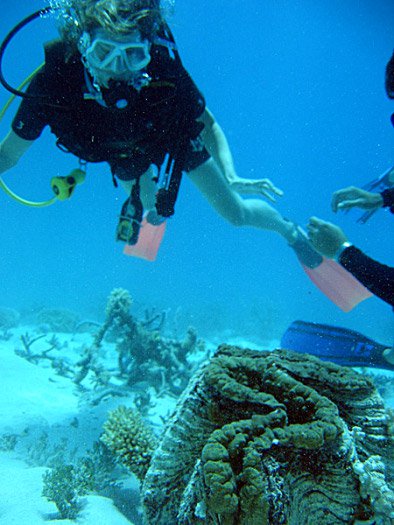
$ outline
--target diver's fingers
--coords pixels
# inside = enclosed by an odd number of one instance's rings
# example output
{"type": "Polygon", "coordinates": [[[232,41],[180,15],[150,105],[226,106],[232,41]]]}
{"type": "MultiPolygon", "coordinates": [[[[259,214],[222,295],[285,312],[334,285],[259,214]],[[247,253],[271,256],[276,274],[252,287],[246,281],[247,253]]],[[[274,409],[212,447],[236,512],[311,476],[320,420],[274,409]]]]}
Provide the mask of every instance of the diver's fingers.
{"type": "Polygon", "coordinates": [[[335,213],[339,209],[340,209],[339,205],[344,202],[347,201],[360,198],[361,196],[361,190],[359,188],[352,186],[345,188],[341,189],[335,192],[332,197],[331,204],[332,209],[335,213]]]}
{"type": "Polygon", "coordinates": [[[311,216],[307,225],[307,230],[309,235],[312,236],[318,232],[326,223],[326,222],[314,216],[311,216]]]}
{"type": "Polygon", "coordinates": [[[309,225],[316,227],[323,225],[327,221],[324,221],[315,216],[311,216],[313,217],[310,217],[308,224],[309,225]]]}
{"type": "Polygon", "coordinates": [[[279,196],[283,195],[283,191],[275,186],[270,179],[266,178],[265,179],[261,179],[259,182],[259,184],[261,187],[261,189],[268,190],[274,193],[279,196]]]}
{"type": "Polygon", "coordinates": [[[357,198],[359,199],[347,200],[338,203],[337,206],[337,210],[342,210],[349,209],[355,207],[362,207],[365,203],[365,199],[361,198],[357,198]]]}
{"type": "Polygon", "coordinates": [[[276,202],[275,198],[267,191],[262,189],[261,188],[260,192],[263,196],[267,198],[270,202],[276,202]]]}
{"type": "Polygon", "coordinates": [[[276,187],[275,186],[272,190],[275,194],[275,195],[279,196],[283,196],[284,194],[283,190],[280,189],[276,187]]]}

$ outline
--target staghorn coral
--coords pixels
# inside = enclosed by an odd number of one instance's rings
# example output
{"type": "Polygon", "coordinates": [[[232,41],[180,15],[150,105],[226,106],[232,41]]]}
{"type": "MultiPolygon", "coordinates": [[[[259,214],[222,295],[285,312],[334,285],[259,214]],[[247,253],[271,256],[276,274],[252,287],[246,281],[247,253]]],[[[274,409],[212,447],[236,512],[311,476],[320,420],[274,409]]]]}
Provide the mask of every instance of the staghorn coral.
{"type": "Polygon", "coordinates": [[[134,329],[134,323],[129,313],[132,303],[132,298],[129,292],[122,288],[114,288],[108,297],[105,311],[106,317],[104,324],[100,328],[95,337],[94,344],[95,348],[99,348],[106,333],[112,326],[121,323],[129,324],[132,322],[131,328],[134,329]]]}
{"type": "Polygon", "coordinates": [[[138,411],[122,405],[109,413],[108,419],[103,426],[104,432],[100,438],[101,442],[105,444],[114,455],[118,462],[124,465],[140,479],[144,477],[148,468],[151,458],[153,452],[157,443],[156,438],[153,433],[144,423],[138,411]]]}
{"type": "MultiPolygon", "coordinates": [[[[136,319],[130,312],[132,298],[127,290],[120,288],[114,288],[108,297],[104,323],[100,324],[91,345],[81,347],[77,362],[67,353],[51,353],[65,347],[68,343],[61,344],[55,335],[44,342],[49,346],[44,348],[41,340],[46,337],[45,333],[35,336],[26,333],[21,336],[22,347],[15,350],[18,355],[35,364],[48,361],[58,374],[71,378],[82,392],[92,385],[95,390],[102,392],[93,398],[93,402],[98,402],[103,395],[119,395],[119,389],[113,388],[113,377],[118,385],[121,381],[124,393],[128,388],[146,384],[153,387],[159,397],[167,394],[176,397],[183,391],[196,366],[189,357],[193,352],[205,352],[205,346],[193,328],[189,328],[183,341],[166,338],[158,331],[149,328],[159,319],[161,327],[164,314],[147,313],[143,321],[136,319]],[[105,362],[106,349],[103,345],[104,338],[110,332],[117,354],[118,368],[109,370],[105,362]]],[[[50,328],[58,327],[64,331],[79,328],[73,313],[66,310],[41,310],[36,315],[42,322],[46,331],[50,328]]]]}
{"type": "MultiPolygon", "coordinates": [[[[193,328],[189,328],[183,341],[165,338],[156,330],[147,329],[157,317],[157,313],[149,314],[144,321],[139,321],[129,312],[132,300],[128,291],[118,287],[112,291],[108,298],[106,310],[106,319],[95,336],[93,344],[86,352],[86,354],[79,364],[81,368],[77,376],[76,382],[81,383],[91,370],[97,375],[95,362],[105,335],[110,331],[116,336],[116,348],[118,356],[118,377],[124,380],[129,387],[137,383],[145,380],[155,388],[159,396],[167,393],[177,396],[182,392],[191,376],[193,368],[186,358],[195,351],[205,351],[204,345],[193,328]]],[[[97,377],[101,383],[101,377],[97,377]]]]}
{"type": "MultiPolygon", "coordinates": [[[[180,399],[175,413],[171,418],[150,463],[142,488],[145,523],[151,525],[167,523],[187,524],[256,525],[316,525],[346,524],[374,519],[380,524],[391,524],[387,511],[377,508],[382,502],[371,490],[378,485],[362,480],[361,469],[368,470],[370,456],[379,455],[379,465],[389,466],[389,460],[393,458],[393,444],[383,403],[371,381],[349,369],[321,361],[315,357],[287,351],[261,352],[222,346],[215,357],[195,374],[180,399]],[[357,440],[351,430],[357,426],[364,437],[357,440]]],[[[389,471],[386,480],[380,466],[380,487],[385,487],[385,500],[392,497],[389,471]]]]}
{"type": "Polygon", "coordinates": [[[106,308],[106,317],[109,318],[121,317],[128,314],[133,302],[130,293],[126,289],[120,288],[114,288],[111,292],[108,298],[106,308]]]}

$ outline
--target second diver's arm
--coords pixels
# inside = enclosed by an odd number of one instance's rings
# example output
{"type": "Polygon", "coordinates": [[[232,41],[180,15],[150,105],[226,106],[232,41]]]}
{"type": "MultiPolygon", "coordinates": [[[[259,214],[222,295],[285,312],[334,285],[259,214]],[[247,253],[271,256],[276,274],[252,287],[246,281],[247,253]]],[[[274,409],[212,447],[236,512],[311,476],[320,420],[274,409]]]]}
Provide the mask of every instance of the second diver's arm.
{"type": "Polygon", "coordinates": [[[394,213],[394,187],[386,189],[380,194],[382,198],[382,207],[386,207],[390,209],[391,213],[394,213]]]}
{"type": "Polygon", "coordinates": [[[275,201],[274,195],[280,196],[284,194],[282,191],[274,186],[272,182],[267,178],[261,179],[252,179],[242,178],[237,175],[234,164],[233,158],[228,141],[222,129],[209,109],[207,107],[199,119],[205,125],[201,135],[204,145],[217,164],[221,172],[232,189],[239,194],[260,194],[272,201],[275,201]]]}
{"type": "Polygon", "coordinates": [[[383,264],[376,261],[348,242],[347,236],[339,226],[322,220],[317,217],[311,217],[307,226],[310,240],[314,248],[322,255],[329,258],[334,259],[349,272],[371,292],[389,304],[394,306],[394,268],[383,264]]]}
{"type": "Polygon", "coordinates": [[[352,245],[344,249],[337,261],[347,270],[372,293],[394,307],[394,268],[378,262],[373,259],[354,246],[352,245]]]}

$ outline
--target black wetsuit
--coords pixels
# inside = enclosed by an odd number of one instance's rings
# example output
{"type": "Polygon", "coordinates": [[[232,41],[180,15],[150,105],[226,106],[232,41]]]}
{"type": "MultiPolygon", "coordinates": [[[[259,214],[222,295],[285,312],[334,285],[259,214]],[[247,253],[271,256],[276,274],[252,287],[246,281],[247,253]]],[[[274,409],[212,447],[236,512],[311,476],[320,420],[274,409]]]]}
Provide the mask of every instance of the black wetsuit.
{"type": "MultiPolygon", "coordinates": [[[[394,306],[394,268],[380,263],[371,258],[354,246],[348,246],[342,253],[339,258],[340,264],[347,270],[371,292],[389,304],[394,306]]],[[[394,188],[390,188],[382,191],[383,201],[383,206],[389,208],[392,213],[394,213],[394,188]]]]}
{"type": "Polygon", "coordinates": [[[160,166],[167,153],[181,161],[183,171],[190,171],[210,158],[198,137],[203,126],[196,121],[206,108],[204,99],[178,57],[172,58],[164,46],[152,46],[150,63],[146,72],[151,78],[149,85],[138,90],[125,84],[116,84],[110,89],[101,89],[107,108],[92,99],[87,86],[85,70],[78,52],[67,58],[68,49],[62,41],[55,41],[46,46],[45,66],[33,79],[27,90],[28,94],[39,95],[39,98],[23,99],[12,125],[13,131],[23,139],[34,140],[39,137],[46,124],[56,136],[59,147],[88,162],[108,162],[114,175],[126,180],[138,177],[147,170],[152,163],[160,166]]]}

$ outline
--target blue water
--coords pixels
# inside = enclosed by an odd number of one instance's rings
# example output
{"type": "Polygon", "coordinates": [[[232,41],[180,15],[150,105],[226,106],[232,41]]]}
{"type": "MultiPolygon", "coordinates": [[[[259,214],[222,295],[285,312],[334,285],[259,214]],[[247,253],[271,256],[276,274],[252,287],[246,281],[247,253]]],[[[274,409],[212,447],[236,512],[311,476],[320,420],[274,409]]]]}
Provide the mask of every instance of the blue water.
{"type": "MultiPolygon", "coordinates": [[[[393,218],[382,211],[363,227],[355,222],[358,213],[336,216],[330,211],[330,197],[334,190],[351,184],[362,185],[393,165],[394,133],[389,119],[394,107],[384,93],[384,67],[393,50],[392,30],[394,7],[392,0],[343,2],[338,0],[274,0],[216,0],[178,1],[174,18],[170,21],[185,64],[230,141],[239,175],[247,177],[270,177],[285,193],[276,206],[286,216],[304,225],[312,214],[336,222],[347,231],[350,239],[378,260],[394,265],[393,218]]],[[[192,322],[203,334],[227,330],[230,334],[258,338],[278,337],[292,320],[301,319],[348,326],[387,343],[393,336],[393,315],[389,306],[373,297],[348,314],[342,313],[314,288],[302,271],[293,253],[276,234],[249,229],[236,229],[218,217],[185,177],[177,204],[175,217],[170,220],[157,262],[151,264],[122,255],[122,246],[113,239],[118,216],[125,194],[113,186],[106,164],[89,165],[88,177],[70,201],[39,210],[23,207],[1,194],[2,222],[0,232],[2,277],[0,281],[0,305],[24,310],[40,305],[71,308],[89,316],[102,314],[106,297],[114,286],[128,288],[138,304],[178,311],[185,323],[192,322]]],[[[40,200],[50,198],[50,177],[65,174],[77,166],[77,160],[57,150],[53,136],[46,132],[14,169],[3,177],[15,191],[27,198],[40,200]]],[[[42,60],[42,43],[56,35],[51,20],[33,22],[14,39],[4,60],[4,71],[9,82],[17,84],[42,60]]],[[[2,36],[24,16],[43,5],[39,1],[23,0],[1,7],[0,32],[2,36]]],[[[1,122],[1,136],[6,135],[16,104],[1,122]]],[[[1,88],[0,101],[3,105],[9,95],[1,88]]]]}

